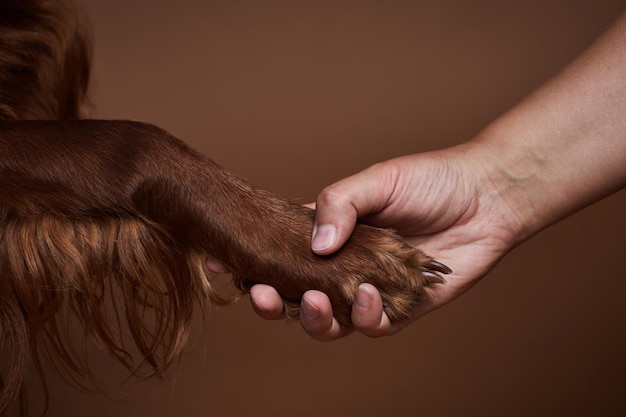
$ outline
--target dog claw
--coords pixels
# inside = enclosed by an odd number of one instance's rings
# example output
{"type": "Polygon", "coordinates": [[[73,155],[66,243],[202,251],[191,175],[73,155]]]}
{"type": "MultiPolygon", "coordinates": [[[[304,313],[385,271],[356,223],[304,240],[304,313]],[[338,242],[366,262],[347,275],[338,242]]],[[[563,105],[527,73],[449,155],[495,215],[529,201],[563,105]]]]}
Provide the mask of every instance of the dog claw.
{"type": "Polygon", "coordinates": [[[428,260],[422,264],[422,267],[426,268],[432,271],[436,271],[444,274],[448,274],[452,272],[450,268],[443,264],[435,260],[428,260]]]}
{"type": "Polygon", "coordinates": [[[438,273],[430,271],[425,271],[421,273],[424,277],[428,279],[431,283],[444,284],[446,283],[446,280],[441,276],[438,273]]]}

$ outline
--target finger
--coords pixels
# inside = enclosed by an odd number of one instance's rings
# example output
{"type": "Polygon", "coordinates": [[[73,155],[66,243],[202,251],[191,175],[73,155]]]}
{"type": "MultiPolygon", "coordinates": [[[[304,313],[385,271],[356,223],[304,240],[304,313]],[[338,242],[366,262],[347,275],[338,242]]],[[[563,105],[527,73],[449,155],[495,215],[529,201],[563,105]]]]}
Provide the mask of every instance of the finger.
{"type": "Polygon", "coordinates": [[[278,320],[284,318],[284,304],[280,295],[273,287],[263,284],[255,284],[250,290],[250,298],[253,309],[259,316],[267,320],[278,320]]]}
{"type": "Polygon", "coordinates": [[[365,335],[371,337],[380,337],[392,334],[394,330],[390,321],[383,309],[382,299],[377,289],[370,284],[361,284],[358,289],[355,302],[353,306],[351,319],[355,329],[365,335]]]}
{"type": "Polygon", "coordinates": [[[302,299],[300,314],[300,321],[303,328],[312,338],[321,341],[329,341],[338,339],[345,336],[352,331],[341,326],[334,318],[330,301],[327,295],[319,291],[312,290],[305,293],[302,299]]]}
{"type": "Polygon", "coordinates": [[[358,217],[363,215],[380,211],[384,208],[393,189],[393,173],[383,164],[377,164],[357,174],[339,181],[323,189],[318,196],[316,204],[316,218],[313,231],[311,247],[314,252],[321,255],[333,253],[344,244],[352,233],[358,217]]]}
{"type": "Polygon", "coordinates": [[[217,261],[213,259],[209,259],[208,261],[207,259],[207,267],[210,272],[217,274],[222,274],[227,273],[229,272],[227,268],[224,265],[217,261]]]}

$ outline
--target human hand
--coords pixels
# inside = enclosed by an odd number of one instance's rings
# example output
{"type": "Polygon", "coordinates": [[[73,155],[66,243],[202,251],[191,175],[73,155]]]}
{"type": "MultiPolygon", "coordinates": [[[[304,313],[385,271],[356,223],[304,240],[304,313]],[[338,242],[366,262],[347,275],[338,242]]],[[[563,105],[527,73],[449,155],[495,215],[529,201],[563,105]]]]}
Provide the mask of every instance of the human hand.
{"type": "MultiPolygon", "coordinates": [[[[419,306],[408,320],[392,323],[384,312],[380,295],[371,284],[360,285],[352,311],[353,328],[342,327],[332,316],[332,308],[326,295],[318,291],[307,291],[302,300],[300,320],[304,330],[317,340],[334,340],[356,330],[369,336],[377,337],[396,333],[417,318],[456,298],[483,277],[516,242],[522,227],[515,214],[506,202],[497,192],[486,172],[487,158],[479,147],[468,144],[442,151],[406,156],[377,164],[355,175],[342,180],[324,189],[318,197],[316,219],[311,248],[320,255],[331,254],[340,248],[349,237],[357,220],[374,226],[394,228],[412,245],[452,268],[453,272],[446,277],[447,285],[438,285],[431,288],[428,302],[419,306]]],[[[251,289],[252,302],[256,312],[266,319],[282,319],[282,302],[279,294],[271,286],[257,285],[251,289]]]]}

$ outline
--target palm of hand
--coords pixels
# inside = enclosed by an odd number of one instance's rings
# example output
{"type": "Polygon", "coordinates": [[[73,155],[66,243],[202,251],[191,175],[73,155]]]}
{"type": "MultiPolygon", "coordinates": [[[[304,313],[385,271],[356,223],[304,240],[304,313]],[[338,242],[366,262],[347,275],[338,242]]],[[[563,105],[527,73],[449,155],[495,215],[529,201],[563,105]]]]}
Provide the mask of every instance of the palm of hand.
{"type": "Polygon", "coordinates": [[[385,175],[394,186],[390,188],[386,206],[378,212],[364,216],[363,220],[376,226],[396,228],[411,245],[419,248],[451,268],[453,272],[446,277],[447,284],[433,286],[429,303],[419,306],[411,319],[400,323],[389,323],[389,334],[397,332],[415,319],[449,302],[470,288],[493,268],[496,263],[512,248],[515,226],[515,217],[503,200],[489,189],[489,182],[481,179],[480,171],[467,155],[448,150],[438,153],[412,155],[396,159],[372,168],[382,171],[374,174],[380,178],[385,175]]]}

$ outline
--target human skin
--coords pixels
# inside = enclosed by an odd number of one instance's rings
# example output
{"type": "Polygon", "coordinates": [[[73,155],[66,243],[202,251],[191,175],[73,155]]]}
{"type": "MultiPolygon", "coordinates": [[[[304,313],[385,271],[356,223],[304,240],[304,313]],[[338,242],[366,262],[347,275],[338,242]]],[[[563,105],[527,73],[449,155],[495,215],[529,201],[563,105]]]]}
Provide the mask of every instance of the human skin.
{"type": "MultiPolygon", "coordinates": [[[[317,198],[312,250],[321,256],[336,252],[349,237],[357,220],[381,227],[395,227],[408,242],[452,268],[454,272],[446,277],[447,285],[434,286],[428,303],[420,305],[410,319],[392,323],[384,313],[379,292],[369,284],[361,284],[352,311],[353,328],[342,327],[334,318],[328,296],[318,291],[309,291],[303,295],[300,318],[302,327],[314,339],[326,341],[337,339],[355,331],[374,337],[393,335],[419,317],[451,301],[470,288],[489,272],[504,255],[524,241],[554,223],[626,186],[626,13],[591,47],[558,75],[491,124],[472,140],[464,144],[439,151],[405,156],[380,163],[325,188],[317,198]]],[[[251,289],[252,304],[257,314],[266,319],[283,319],[283,304],[279,294],[270,286],[258,285],[251,289]]]]}

